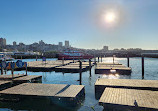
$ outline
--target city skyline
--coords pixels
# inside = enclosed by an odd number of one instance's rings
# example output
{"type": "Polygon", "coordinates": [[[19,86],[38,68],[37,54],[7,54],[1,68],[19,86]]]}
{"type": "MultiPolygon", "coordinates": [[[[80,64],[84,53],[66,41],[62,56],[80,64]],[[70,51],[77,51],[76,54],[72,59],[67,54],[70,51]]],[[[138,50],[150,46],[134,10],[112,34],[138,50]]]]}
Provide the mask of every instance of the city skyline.
{"type": "Polygon", "coordinates": [[[69,40],[72,46],[80,48],[89,49],[101,49],[105,45],[110,46],[110,49],[121,48],[131,48],[154,49],[158,49],[158,45],[157,44],[158,40],[157,35],[157,30],[158,26],[157,23],[158,15],[157,10],[158,0],[152,0],[151,1],[145,0],[110,0],[100,1],[102,0],[93,1],[89,0],[85,1],[72,1],[48,0],[45,2],[44,0],[32,1],[31,0],[25,1],[16,0],[12,1],[6,0],[0,0],[0,25],[0,37],[7,39],[7,44],[12,44],[13,41],[22,42],[26,44],[30,44],[42,40],[49,44],[58,44],[59,41],[69,40]],[[109,26],[101,20],[101,15],[105,13],[105,11],[109,9],[117,10],[119,11],[115,14],[119,14],[119,18],[118,22],[116,26],[109,26]]]}

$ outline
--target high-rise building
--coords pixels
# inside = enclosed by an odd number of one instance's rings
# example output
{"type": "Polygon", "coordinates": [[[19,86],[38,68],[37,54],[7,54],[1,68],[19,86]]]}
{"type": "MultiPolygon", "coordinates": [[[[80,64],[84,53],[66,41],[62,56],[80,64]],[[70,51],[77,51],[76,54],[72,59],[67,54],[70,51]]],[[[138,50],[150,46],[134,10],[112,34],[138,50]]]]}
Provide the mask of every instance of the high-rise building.
{"type": "Polygon", "coordinates": [[[14,40],[13,45],[14,46],[16,46],[16,42],[14,40]]]}
{"type": "Polygon", "coordinates": [[[5,47],[6,45],[6,39],[4,38],[0,38],[0,45],[1,47],[5,47]]]}
{"type": "Polygon", "coordinates": [[[108,46],[103,46],[103,51],[108,51],[108,46]]]}
{"type": "Polygon", "coordinates": [[[39,43],[40,47],[41,45],[45,45],[46,44],[42,41],[44,40],[39,41],[39,43]]]}
{"type": "Polygon", "coordinates": [[[65,41],[65,47],[68,48],[69,46],[69,41],[65,41]]]}
{"type": "Polygon", "coordinates": [[[58,45],[61,47],[63,45],[62,41],[61,43],[60,41],[58,45]]]}
{"type": "Polygon", "coordinates": [[[6,39],[4,37],[3,42],[3,46],[6,46],[6,39]]]}

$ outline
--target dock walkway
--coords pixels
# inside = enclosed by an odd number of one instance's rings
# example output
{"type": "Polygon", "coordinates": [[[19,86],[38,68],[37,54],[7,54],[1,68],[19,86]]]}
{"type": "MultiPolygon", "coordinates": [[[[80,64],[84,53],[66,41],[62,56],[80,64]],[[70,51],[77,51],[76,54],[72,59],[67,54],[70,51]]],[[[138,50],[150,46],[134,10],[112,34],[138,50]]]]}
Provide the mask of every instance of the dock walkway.
{"type": "Polygon", "coordinates": [[[119,88],[106,88],[101,97],[99,101],[99,104],[103,106],[105,110],[109,110],[122,111],[140,111],[158,111],[158,91],[142,90],[131,89],[119,88]]]}

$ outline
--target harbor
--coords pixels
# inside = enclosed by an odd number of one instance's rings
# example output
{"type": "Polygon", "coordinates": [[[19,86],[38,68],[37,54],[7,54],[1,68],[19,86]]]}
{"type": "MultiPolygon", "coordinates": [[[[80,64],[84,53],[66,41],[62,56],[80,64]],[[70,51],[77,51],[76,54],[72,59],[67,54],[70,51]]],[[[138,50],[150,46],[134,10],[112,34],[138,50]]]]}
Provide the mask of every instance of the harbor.
{"type": "MultiPolygon", "coordinates": [[[[135,60],[141,60],[141,58],[130,58],[130,66],[132,70],[131,74],[119,74],[118,72],[106,74],[107,73],[101,74],[95,74],[95,70],[97,66],[101,67],[102,66],[112,66],[116,65],[118,67],[123,67],[128,66],[127,58],[116,58],[114,65],[111,58],[102,58],[102,63],[101,61],[95,65],[93,60],[89,62],[89,60],[80,62],[78,61],[73,62],[73,60],[64,61],[65,65],[56,67],[56,68],[60,67],[64,68],[58,71],[52,70],[51,72],[41,71],[27,71],[27,76],[25,70],[18,71],[14,71],[14,78],[12,78],[11,71],[8,69],[7,74],[3,73],[1,81],[6,78],[5,82],[10,81],[6,85],[6,87],[0,93],[3,97],[0,102],[4,105],[9,108],[19,109],[18,105],[20,101],[23,110],[27,110],[26,105],[26,102],[30,100],[30,99],[36,103],[40,102],[36,100],[41,99],[40,105],[44,101],[50,101],[51,106],[48,102],[47,107],[50,109],[55,109],[51,105],[56,105],[55,107],[61,110],[63,106],[65,110],[70,110],[73,106],[76,111],[88,110],[93,111],[93,109],[98,111],[99,110],[103,110],[106,106],[107,109],[114,108],[116,103],[111,102],[109,106],[107,100],[112,95],[107,96],[107,98],[102,95],[107,95],[107,92],[117,92],[113,94],[120,95],[124,88],[126,93],[130,98],[130,94],[133,92],[140,94],[143,91],[137,91],[138,89],[144,91],[144,94],[151,94],[150,98],[154,94],[149,92],[156,91],[158,88],[156,80],[135,80],[136,79],[142,79],[142,75],[141,72],[142,68],[141,64],[135,67],[135,60]],[[62,70],[67,67],[72,70],[74,67],[78,67],[78,72],[68,71],[62,70]],[[14,106],[5,101],[17,101],[14,106]],[[82,68],[87,67],[87,70],[81,71],[80,67],[80,63],[82,63],[82,68]],[[139,75],[135,75],[137,70],[139,71],[139,75]],[[109,88],[113,88],[115,89],[110,89],[106,91],[109,88]],[[81,96],[77,97],[78,93],[81,96]],[[54,94],[53,91],[57,91],[54,94]],[[47,93],[51,91],[53,93],[47,93]],[[9,100],[10,97],[14,97],[9,100]],[[64,99],[66,98],[72,98],[70,99],[64,99]],[[77,103],[77,106],[73,105],[77,103]],[[140,68],[139,70],[135,68],[140,68]],[[12,86],[7,86],[8,84],[12,86]],[[98,96],[99,92],[101,94],[98,96]],[[78,99],[71,99],[76,98],[78,99]],[[69,101],[69,103],[66,102],[69,101]]],[[[129,104],[130,105],[124,103],[118,102],[118,98],[116,101],[120,108],[124,108],[134,110],[135,107],[131,105],[133,101],[133,98],[129,104]],[[129,107],[123,107],[127,105],[129,107]]],[[[154,109],[152,110],[157,110],[156,105],[146,106],[148,105],[142,106],[140,100],[142,99],[140,98],[135,100],[140,103],[141,108],[139,109],[144,110],[143,108],[147,108],[149,110],[154,109]]],[[[54,59],[49,59],[45,62],[48,64],[62,65],[62,60],[57,63],[58,60],[54,59]]],[[[22,60],[29,64],[38,63],[42,64],[42,60],[37,61],[35,60],[31,60],[27,59],[22,60]]],[[[146,71],[146,63],[145,68],[144,79],[148,79],[148,74],[151,72],[146,71]]],[[[156,60],[154,59],[150,59],[150,63],[156,60]]],[[[29,105],[34,109],[32,105],[27,103],[29,105]]],[[[149,61],[148,57],[145,61],[149,61]]],[[[153,63],[157,64],[156,62],[153,63]]],[[[124,96],[121,97],[124,98],[124,96]]],[[[149,102],[151,101],[146,101],[149,102]]]]}

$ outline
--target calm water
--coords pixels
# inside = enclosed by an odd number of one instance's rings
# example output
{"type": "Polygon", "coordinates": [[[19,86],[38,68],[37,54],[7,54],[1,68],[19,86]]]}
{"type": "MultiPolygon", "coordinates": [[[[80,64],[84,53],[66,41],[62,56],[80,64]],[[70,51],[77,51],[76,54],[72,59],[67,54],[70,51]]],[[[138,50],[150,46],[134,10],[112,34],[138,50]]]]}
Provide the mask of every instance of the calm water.
{"type": "MultiPolygon", "coordinates": [[[[104,108],[98,105],[98,100],[95,99],[94,84],[96,80],[98,77],[112,79],[142,79],[141,74],[141,58],[130,58],[130,67],[132,68],[132,72],[131,75],[126,75],[112,74],[106,75],[94,74],[94,69],[95,67],[92,68],[92,76],[90,77],[89,71],[85,72],[82,73],[82,85],[85,85],[85,94],[86,92],[85,99],[81,105],[75,108],[66,108],[51,104],[49,100],[45,99],[32,100],[31,98],[23,101],[21,102],[14,103],[10,102],[0,102],[0,111],[10,111],[14,110],[34,111],[38,111],[36,110],[45,111],[91,111],[102,111],[103,109],[104,108]]],[[[79,85],[79,81],[77,81],[79,78],[79,74],[77,73],[65,73],[57,72],[59,73],[53,72],[28,72],[29,75],[42,75],[42,83],[45,84],[72,84],[79,85]]],[[[154,80],[158,80],[158,59],[154,58],[145,58],[145,79],[154,80]]],[[[125,65],[127,65],[127,59],[125,58],[115,58],[115,61],[121,63],[125,65]]],[[[112,58],[108,57],[110,58],[103,58],[103,62],[112,62],[112,58]]],[[[35,61],[35,59],[27,59],[23,61],[35,61]]],[[[24,71],[17,71],[19,72],[14,72],[17,73],[24,73],[24,71]]],[[[8,71],[7,74],[9,74],[12,72],[8,71]]],[[[49,59],[52,60],[57,60],[55,59],[49,59]]]]}

